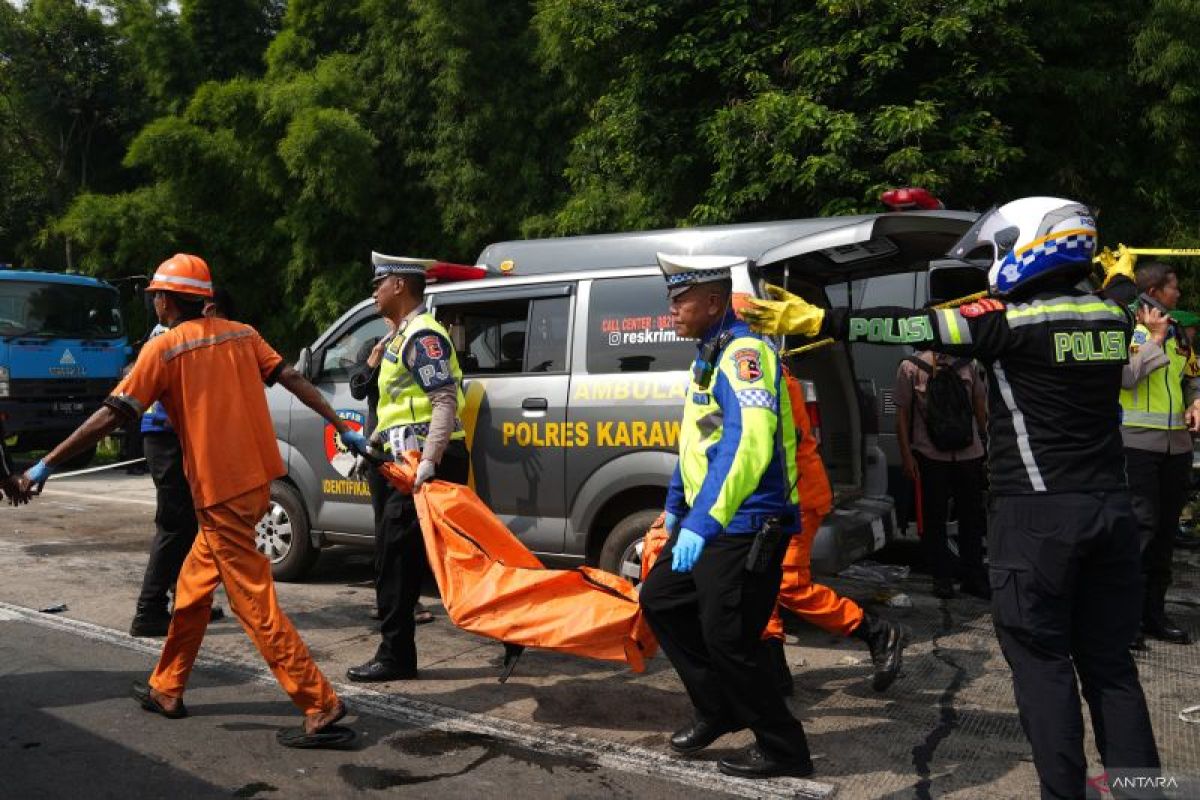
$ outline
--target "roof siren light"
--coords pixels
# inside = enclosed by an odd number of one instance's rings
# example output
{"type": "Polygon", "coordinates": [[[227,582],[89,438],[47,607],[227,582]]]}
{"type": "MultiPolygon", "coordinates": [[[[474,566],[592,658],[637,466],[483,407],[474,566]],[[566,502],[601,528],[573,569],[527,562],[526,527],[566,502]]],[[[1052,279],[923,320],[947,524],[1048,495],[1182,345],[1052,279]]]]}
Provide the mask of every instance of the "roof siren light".
{"type": "Polygon", "coordinates": [[[882,203],[893,211],[926,210],[942,210],[946,207],[941,201],[926,189],[915,187],[897,188],[883,192],[880,197],[882,203]]]}

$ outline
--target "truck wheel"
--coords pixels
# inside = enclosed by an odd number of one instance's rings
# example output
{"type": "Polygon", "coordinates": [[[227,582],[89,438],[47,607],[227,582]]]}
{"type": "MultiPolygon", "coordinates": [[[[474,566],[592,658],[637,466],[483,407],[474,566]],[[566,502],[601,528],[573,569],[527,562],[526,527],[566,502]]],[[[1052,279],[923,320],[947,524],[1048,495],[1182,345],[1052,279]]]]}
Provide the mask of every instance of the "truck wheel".
{"type": "Polygon", "coordinates": [[[309,522],[301,499],[293,487],[281,481],[272,481],[269,509],[256,526],[256,548],[270,559],[274,580],[287,582],[301,580],[310,570],[319,556],[319,550],[312,545],[309,533],[309,522]]]}
{"type": "Polygon", "coordinates": [[[604,543],[599,559],[599,568],[624,578],[634,585],[640,583],[642,542],[645,535],[661,511],[660,509],[651,509],[636,512],[625,517],[610,531],[604,543]]]}

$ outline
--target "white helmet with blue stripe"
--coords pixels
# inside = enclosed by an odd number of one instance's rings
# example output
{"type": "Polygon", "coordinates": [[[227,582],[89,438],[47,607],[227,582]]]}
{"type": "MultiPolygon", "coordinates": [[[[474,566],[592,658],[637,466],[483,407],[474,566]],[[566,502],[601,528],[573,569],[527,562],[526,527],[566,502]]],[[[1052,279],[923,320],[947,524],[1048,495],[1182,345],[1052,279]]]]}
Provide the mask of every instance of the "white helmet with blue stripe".
{"type": "Polygon", "coordinates": [[[988,269],[989,289],[994,296],[1005,297],[1050,277],[1071,274],[1085,275],[1090,268],[1097,244],[1097,232],[1093,214],[1087,206],[1072,200],[1048,197],[1030,197],[1011,202],[983,214],[948,254],[952,257],[988,269]]]}

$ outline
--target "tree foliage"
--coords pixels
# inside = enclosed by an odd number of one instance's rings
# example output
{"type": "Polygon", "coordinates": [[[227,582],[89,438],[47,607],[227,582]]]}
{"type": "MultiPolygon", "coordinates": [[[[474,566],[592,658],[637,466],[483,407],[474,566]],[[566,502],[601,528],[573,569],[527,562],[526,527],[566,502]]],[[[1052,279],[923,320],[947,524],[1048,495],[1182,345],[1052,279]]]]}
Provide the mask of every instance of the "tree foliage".
{"type": "Polygon", "coordinates": [[[0,259],[51,267],[78,266],[109,276],[144,274],[177,249],[201,252],[269,336],[284,346],[296,345],[366,292],[370,249],[469,261],[488,240],[876,210],[881,189],[902,184],[930,187],[953,207],[980,208],[1022,194],[1061,194],[1099,205],[1105,237],[1134,244],[1200,241],[1192,192],[1200,161],[1192,133],[1200,119],[1198,0],[1048,0],[1035,4],[1004,0],[353,0],[104,0],[31,0],[19,7],[0,2],[0,259]]]}

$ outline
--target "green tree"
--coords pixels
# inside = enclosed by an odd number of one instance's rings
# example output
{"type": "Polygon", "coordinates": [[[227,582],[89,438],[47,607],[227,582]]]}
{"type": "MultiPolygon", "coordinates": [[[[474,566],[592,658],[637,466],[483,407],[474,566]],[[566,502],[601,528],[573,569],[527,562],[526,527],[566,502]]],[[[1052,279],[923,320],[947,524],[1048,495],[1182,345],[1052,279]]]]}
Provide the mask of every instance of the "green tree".
{"type": "Polygon", "coordinates": [[[554,229],[564,232],[634,226],[795,216],[877,208],[879,190],[894,185],[922,185],[962,203],[974,203],[1021,155],[999,110],[1020,75],[1038,64],[1018,4],[1007,0],[953,4],[886,0],[824,1],[808,4],[745,0],[637,4],[631,0],[542,0],[537,15],[546,63],[574,86],[589,87],[594,98],[574,139],[566,170],[572,194],[554,216],[554,229]],[[1005,47],[979,47],[980,31],[1005,47]]]}
{"type": "Polygon", "coordinates": [[[34,0],[20,10],[0,5],[0,113],[11,128],[4,136],[5,152],[12,159],[8,168],[18,172],[13,186],[27,198],[7,224],[17,238],[3,243],[18,260],[46,266],[72,266],[73,259],[69,241],[51,242],[44,233],[48,218],[65,207],[75,193],[90,186],[111,187],[126,128],[131,124],[120,55],[99,11],[69,0],[34,0]]]}

